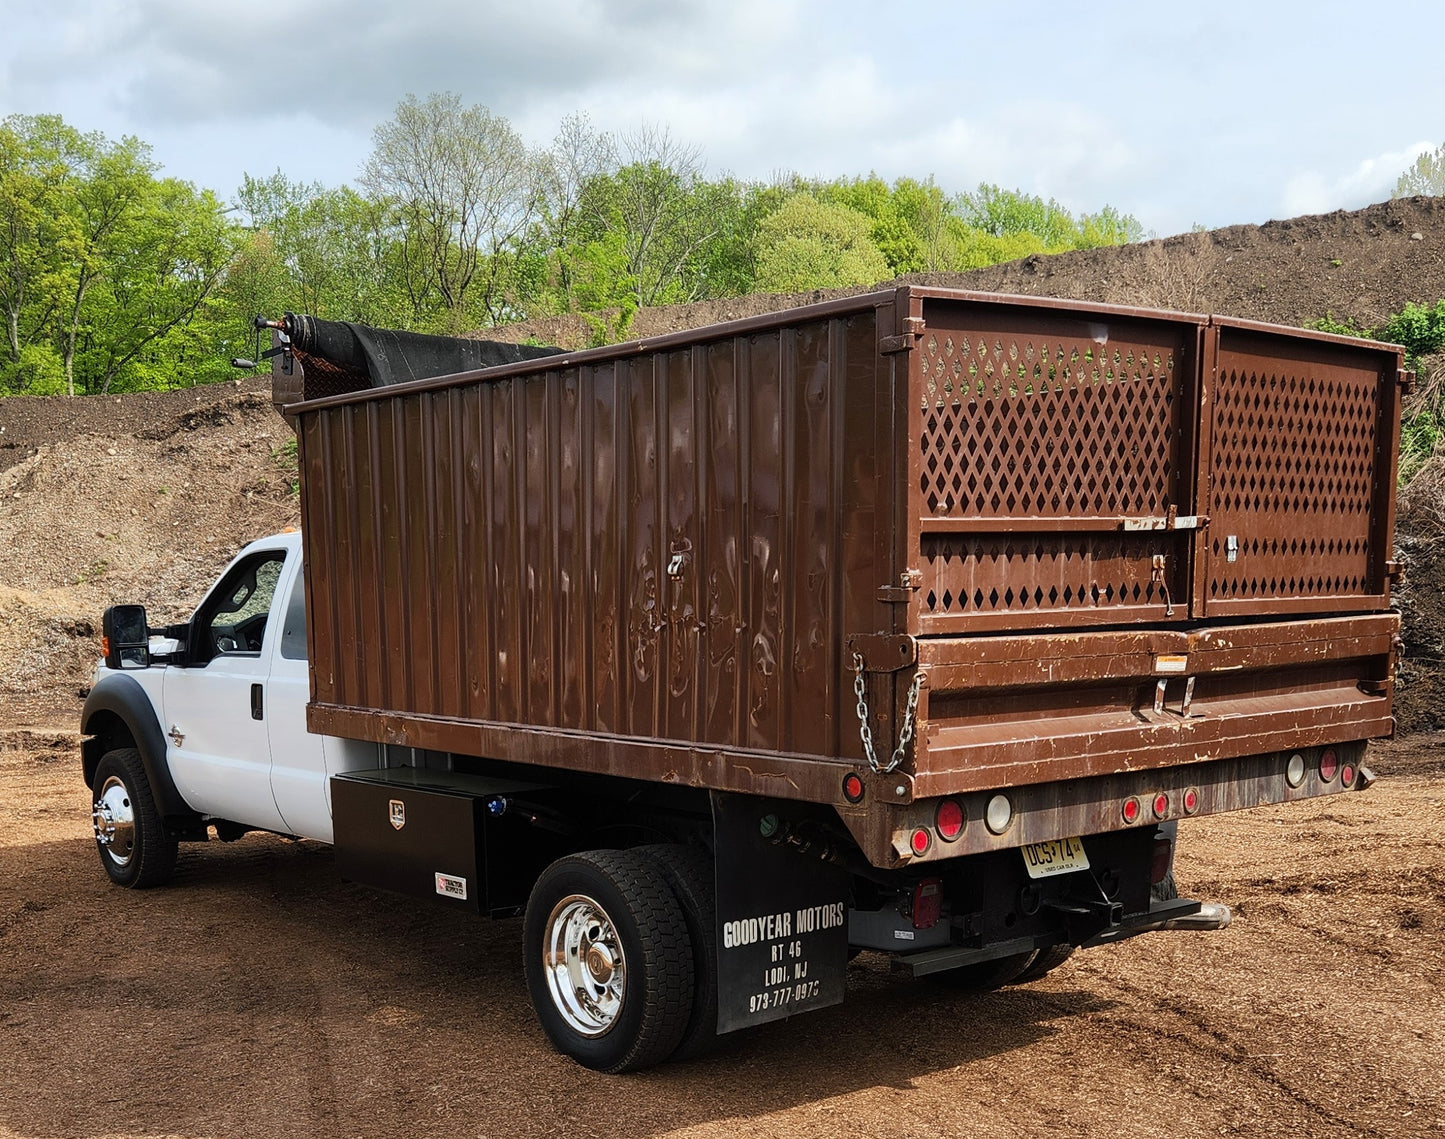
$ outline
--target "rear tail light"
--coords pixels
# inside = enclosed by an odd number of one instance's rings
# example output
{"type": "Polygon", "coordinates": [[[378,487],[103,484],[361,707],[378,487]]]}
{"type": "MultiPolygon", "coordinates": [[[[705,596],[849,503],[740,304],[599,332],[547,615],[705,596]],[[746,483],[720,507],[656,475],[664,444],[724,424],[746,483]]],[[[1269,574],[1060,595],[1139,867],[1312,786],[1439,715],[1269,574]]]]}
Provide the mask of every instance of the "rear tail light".
{"type": "Polygon", "coordinates": [[[986,806],[985,823],[989,831],[997,835],[1007,831],[1012,821],[1012,805],[1006,796],[1000,794],[992,797],[986,806]]]}
{"type": "Polygon", "coordinates": [[[1153,812],[1156,819],[1164,819],[1167,815],[1169,811],[1169,800],[1167,794],[1160,792],[1154,797],[1152,805],[1153,812]]]}
{"type": "Polygon", "coordinates": [[[962,835],[966,824],[966,816],[962,805],[957,799],[943,799],[937,807],[935,815],[935,825],[940,837],[947,842],[953,842],[962,835]]]}
{"type": "Polygon", "coordinates": [[[1198,810],[1199,804],[1199,793],[1197,788],[1191,787],[1184,792],[1182,799],[1183,808],[1186,815],[1192,815],[1198,810]]]}
{"type": "Polygon", "coordinates": [[[1142,809],[1138,798],[1131,796],[1123,802],[1121,810],[1122,817],[1125,823],[1130,824],[1137,822],[1140,817],[1142,809]]]}
{"type": "Polygon", "coordinates": [[[941,879],[931,878],[919,882],[914,888],[912,902],[912,923],[915,929],[930,929],[937,923],[941,913],[942,894],[941,879]]]}
{"type": "Polygon", "coordinates": [[[1347,788],[1353,786],[1356,778],[1356,769],[1351,763],[1345,763],[1340,770],[1340,776],[1342,785],[1347,788]]]}
{"type": "Polygon", "coordinates": [[[842,788],[845,799],[850,803],[858,803],[863,799],[865,788],[861,777],[856,773],[851,772],[844,776],[842,788]]]}
{"type": "Polygon", "coordinates": [[[910,840],[910,846],[914,854],[918,856],[925,855],[931,847],[932,841],[930,832],[925,828],[920,827],[913,831],[910,840]]]}
{"type": "Polygon", "coordinates": [[[1338,770],[1339,766],[1337,754],[1333,748],[1327,748],[1320,754],[1319,767],[1319,772],[1321,780],[1327,783],[1333,780],[1338,770]]]}

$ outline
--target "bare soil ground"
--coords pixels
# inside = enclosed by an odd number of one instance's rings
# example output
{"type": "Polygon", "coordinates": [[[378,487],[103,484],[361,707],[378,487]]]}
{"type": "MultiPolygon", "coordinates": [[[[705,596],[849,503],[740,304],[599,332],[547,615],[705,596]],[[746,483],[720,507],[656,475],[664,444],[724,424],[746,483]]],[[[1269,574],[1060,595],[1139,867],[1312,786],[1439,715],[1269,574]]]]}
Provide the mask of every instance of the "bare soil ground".
{"type": "MultiPolygon", "coordinates": [[[[598,1077],[551,1053],[531,1017],[520,967],[517,922],[486,923],[340,883],[328,848],[263,836],[184,850],[178,879],[167,889],[136,894],[109,887],[94,852],[74,730],[96,656],[99,611],[114,600],[146,602],[155,624],[186,612],[241,543],[297,521],[289,430],[271,409],[264,380],[204,389],[94,400],[0,399],[0,1137],[117,1136],[545,1135],[1172,1136],[1445,1136],[1445,736],[1414,735],[1374,750],[1381,781],[1368,793],[1202,820],[1182,829],[1181,888],[1234,907],[1237,922],[1221,934],[1160,934],[1081,954],[1036,985],[965,999],[891,972],[885,960],[865,953],[851,968],[844,1006],[740,1035],[713,1059],[618,1079],[598,1077]]],[[[1180,307],[1305,324],[1328,311],[1371,324],[1405,302],[1445,297],[1445,202],[1420,199],[1339,214],[1017,263],[937,283],[1180,307]]],[[[1400,555],[1407,563],[1407,668],[1398,708],[1412,727],[1440,723],[1445,681],[1445,466],[1422,478],[1402,505],[1400,555]]],[[[633,334],[653,335],[814,299],[765,297],[638,313],[633,334]]],[[[579,330],[534,323],[515,332],[564,343],[579,330]]]]}
{"type": "Polygon", "coordinates": [[[487,922],[340,883],[329,848],[264,836],[183,849],[177,880],[161,891],[125,892],[107,884],[94,850],[73,734],[8,731],[0,748],[0,1136],[508,1136],[1039,1136],[1439,1136],[1445,1133],[1445,809],[1445,737],[1422,737],[1375,752],[1382,778],[1370,792],[1201,820],[1181,828],[1181,888],[1232,905],[1237,921],[1222,933],[1160,933],[1081,953],[1040,983],[967,998],[890,971],[885,958],[865,953],[850,968],[845,1005],[737,1035],[714,1058],[620,1078],[599,1077],[549,1051],[531,1015],[520,966],[519,922],[487,922]]]}

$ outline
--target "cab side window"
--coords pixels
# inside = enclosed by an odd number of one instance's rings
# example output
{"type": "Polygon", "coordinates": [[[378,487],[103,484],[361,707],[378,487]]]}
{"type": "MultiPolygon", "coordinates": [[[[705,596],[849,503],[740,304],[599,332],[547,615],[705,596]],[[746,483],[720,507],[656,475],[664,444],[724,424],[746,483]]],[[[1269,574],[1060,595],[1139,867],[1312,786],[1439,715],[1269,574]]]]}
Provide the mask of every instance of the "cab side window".
{"type": "Polygon", "coordinates": [[[280,653],[283,658],[297,660],[307,660],[307,639],[304,566],[298,568],[284,616],[280,645],[280,653]]]}
{"type": "Polygon", "coordinates": [[[257,655],[261,651],[271,606],[285,558],[285,551],[269,551],[257,554],[234,567],[208,600],[197,617],[193,633],[192,658],[197,663],[204,663],[219,655],[257,655]]]}

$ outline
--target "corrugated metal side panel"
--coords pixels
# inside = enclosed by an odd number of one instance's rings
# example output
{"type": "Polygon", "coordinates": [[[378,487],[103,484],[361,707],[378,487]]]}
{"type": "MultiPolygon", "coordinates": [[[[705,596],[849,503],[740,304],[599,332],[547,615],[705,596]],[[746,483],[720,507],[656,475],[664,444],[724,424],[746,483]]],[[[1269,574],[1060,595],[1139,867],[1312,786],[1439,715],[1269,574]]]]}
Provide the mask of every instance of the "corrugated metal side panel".
{"type": "Polygon", "coordinates": [[[709,342],[464,383],[303,412],[303,508],[313,597],[312,650],[317,702],[335,707],[688,741],[713,746],[833,756],[858,753],[846,636],[888,629],[892,612],[874,596],[895,569],[877,565],[879,529],[890,534],[893,473],[888,361],[878,355],[878,313],[868,309],[709,342]]]}

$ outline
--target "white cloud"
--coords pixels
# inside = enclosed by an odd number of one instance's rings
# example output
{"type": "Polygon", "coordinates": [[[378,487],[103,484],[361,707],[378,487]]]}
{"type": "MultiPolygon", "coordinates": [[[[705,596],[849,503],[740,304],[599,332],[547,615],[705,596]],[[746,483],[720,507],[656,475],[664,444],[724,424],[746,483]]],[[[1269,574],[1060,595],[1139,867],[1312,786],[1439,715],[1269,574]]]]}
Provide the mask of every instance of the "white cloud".
{"type": "Polygon", "coordinates": [[[1314,170],[1305,171],[1291,177],[1285,187],[1282,200],[1283,217],[1323,213],[1339,209],[1353,209],[1388,198],[1402,172],[1412,165],[1420,154],[1433,148],[1430,142],[1418,142],[1402,150],[1387,152],[1361,161],[1353,170],[1343,174],[1327,174],[1314,170]]]}

